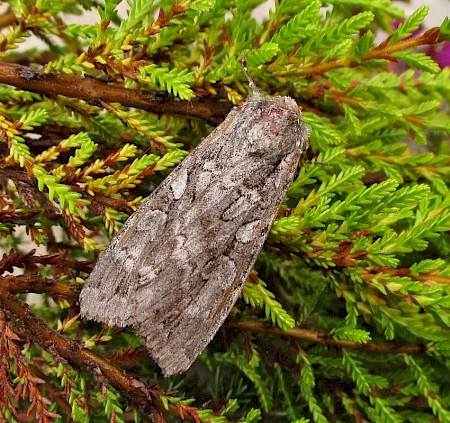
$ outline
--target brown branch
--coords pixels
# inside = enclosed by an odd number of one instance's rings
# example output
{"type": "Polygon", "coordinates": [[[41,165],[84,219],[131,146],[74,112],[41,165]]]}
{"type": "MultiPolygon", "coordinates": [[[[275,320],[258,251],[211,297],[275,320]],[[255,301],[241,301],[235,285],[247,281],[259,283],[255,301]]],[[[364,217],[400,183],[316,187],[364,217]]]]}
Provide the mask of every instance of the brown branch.
{"type": "Polygon", "coordinates": [[[20,408],[19,402],[24,405],[28,402],[27,416],[34,415],[33,421],[44,422],[50,422],[52,418],[58,418],[62,416],[50,411],[47,407],[49,403],[45,397],[40,386],[46,382],[33,372],[30,360],[22,354],[23,347],[19,335],[13,331],[6,323],[4,311],[0,311],[1,341],[2,373],[2,391],[3,396],[0,400],[0,407],[2,410],[7,407],[11,412],[19,421],[23,421],[21,412],[17,413],[17,408],[20,408]],[[10,382],[12,375],[20,378],[22,382],[18,384],[14,383],[15,387],[11,390],[12,386],[10,382]],[[7,357],[14,363],[11,365],[6,361],[7,357]],[[8,376],[4,373],[8,372],[8,376]]]}
{"type": "Polygon", "coordinates": [[[424,45],[430,45],[438,43],[442,41],[440,35],[440,27],[433,27],[426,31],[426,32],[419,36],[405,39],[393,44],[389,44],[384,42],[361,57],[363,61],[371,60],[380,58],[384,58],[396,52],[406,50],[414,47],[418,47],[424,45]]]}
{"type": "Polygon", "coordinates": [[[89,266],[93,262],[89,260],[81,260],[77,261],[66,259],[70,251],[66,249],[53,254],[43,255],[33,255],[29,257],[29,262],[35,265],[39,264],[46,265],[52,265],[57,268],[66,269],[71,269],[77,273],[82,272],[89,272],[90,270],[89,266]]]}
{"type": "Polygon", "coordinates": [[[268,326],[266,323],[257,321],[240,321],[236,322],[231,322],[227,323],[227,327],[234,328],[241,330],[251,330],[269,333],[302,339],[314,343],[328,345],[340,348],[344,348],[381,353],[390,353],[417,354],[422,353],[425,349],[424,345],[404,343],[400,345],[388,342],[370,342],[363,344],[347,340],[335,341],[332,336],[325,332],[313,331],[299,328],[295,328],[285,331],[279,328],[268,326]]]}
{"type": "Polygon", "coordinates": [[[90,77],[83,78],[75,75],[69,76],[58,74],[44,74],[32,68],[16,64],[0,62],[0,82],[14,86],[21,89],[38,93],[51,97],[59,95],[81,99],[95,104],[101,101],[109,103],[117,102],[125,106],[140,108],[156,114],[175,114],[204,119],[217,123],[221,122],[230,110],[232,106],[230,102],[199,98],[188,101],[184,101],[171,97],[158,98],[154,93],[147,93],[140,90],[128,89],[118,86],[112,86],[90,77]]]}
{"type": "Polygon", "coordinates": [[[13,267],[22,267],[30,269],[33,271],[37,269],[37,265],[52,265],[57,268],[65,270],[76,271],[77,274],[81,272],[90,272],[89,265],[93,262],[88,260],[84,261],[75,261],[67,259],[67,257],[69,250],[60,251],[54,254],[42,255],[35,255],[36,250],[31,250],[26,253],[23,253],[13,249],[8,252],[3,254],[2,258],[0,260],[0,274],[7,271],[11,271],[13,267]]]}
{"type": "Polygon", "coordinates": [[[29,225],[33,223],[35,218],[40,214],[40,210],[34,210],[26,212],[22,212],[18,213],[14,210],[0,210],[0,222],[12,224],[17,225],[29,225]]]}
{"type": "Polygon", "coordinates": [[[23,293],[37,293],[39,294],[44,293],[53,297],[69,299],[73,301],[77,301],[79,294],[79,289],[75,286],[67,283],[57,282],[52,279],[44,278],[32,275],[19,275],[17,276],[0,276],[0,285],[4,290],[14,294],[23,293]]]}

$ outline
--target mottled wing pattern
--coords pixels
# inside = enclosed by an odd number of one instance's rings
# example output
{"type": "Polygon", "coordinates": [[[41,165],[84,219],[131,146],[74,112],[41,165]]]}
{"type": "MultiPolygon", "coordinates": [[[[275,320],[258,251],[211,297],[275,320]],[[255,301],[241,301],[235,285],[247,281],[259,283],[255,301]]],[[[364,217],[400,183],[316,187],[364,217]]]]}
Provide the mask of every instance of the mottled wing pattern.
{"type": "Polygon", "coordinates": [[[136,265],[145,255],[146,248],[155,243],[162,232],[165,221],[166,215],[158,210],[149,209],[145,203],[127,221],[119,234],[112,241],[105,252],[101,256],[97,264],[90,275],[88,283],[83,289],[80,296],[80,308],[82,316],[95,320],[107,323],[111,326],[117,326],[121,327],[133,325],[135,316],[135,306],[132,301],[132,297],[138,278],[138,269],[136,265]],[[152,221],[151,225],[144,225],[147,221],[152,221]]]}
{"type": "MultiPolygon", "coordinates": [[[[135,311],[134,294],[139,276],[140,264],[147,255],[147,251],[160,242],[168,219],[167,212],[172,202],[178,199],[177,193],[172,191],[169,187],[183,184],[181,165],[174,170],[141,206],[136,212],[131,215],[117,235],[101,255],[89,278],[88,283],[83,289],[80,295],[80,310],[83,317],[105,323],[111,326],[125,327],[133,325],[135,321],[135,311]]],[[[183,168],[201,166],[196,160],[196,156],[215,154],[214,149],[220,149],[219,144],[211,143],[208,150],[203,143],[196,149],[196,155],[191,154],[182,163],[183,168]]]]}
{"type": "Polygon", "coordinates": [[[81,310],[84,316],[119,326],[132,325],[142,337],[152,356],[167,375],[185,372],[210,341],[227,316],[237,298],[263,244],[283,198],[294,175],[299,160],[307,146],[307,130],[301,119],[296,103],[287,97],[267,98],[253,95],[238,111],[231,112],[222,124],[176,169],[168,177],[129,220],[99,261],[82,293],[81,310]]]}

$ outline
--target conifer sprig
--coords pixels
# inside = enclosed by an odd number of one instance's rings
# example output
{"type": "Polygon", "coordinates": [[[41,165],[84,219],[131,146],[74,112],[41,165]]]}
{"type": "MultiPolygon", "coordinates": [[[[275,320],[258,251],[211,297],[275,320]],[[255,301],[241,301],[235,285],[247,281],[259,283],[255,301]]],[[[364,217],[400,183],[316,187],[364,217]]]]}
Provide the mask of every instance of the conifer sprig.
{"type": "Polygon", "coordinates": [[[432,50],[450,40],[450,20],[446,17],[438,28],[421,29],[429,8],[424,5],[394,28],[391,20],[403,18],[403,12],[388,0],[278,1],[260,21],[253,16],[263,0],[225,0],[129,1],[124,17],[116,0],[92,1],[24,2],[13,0],[0,20],[0,228],[3,256],[0,262],[0,383],[0,419],[13,423],[30,417],[37,421],[126,421],[186,419],[196,422],[319,421],[445,421],[449,420],[448,371],[450,321],[449,148],[450,123],[445,105],[450,99],[450,72],[435,62],[432,50]],[[311,162],[303,163],[275,222],[254,271],[221,334],[186,375],[164,380],[131,329],[113,329],[79,320],[77,298],[101,249],[165,176],[250,92],[240,62],[244,53],[255,84],[268,95],[288,95],[296,100],[310,129],[311,162]],[[79,15],[89,10],[98,12],[98,21],[67,24],[67,14],[79,15]],[[41,294],[42,304],[28,308],[25,293],[41,294]],[[29,39],[34,35],[44,42],[40,48],[30,49],[29,39]],[[380,29],[389,34],[380,43],[380,29]]]}

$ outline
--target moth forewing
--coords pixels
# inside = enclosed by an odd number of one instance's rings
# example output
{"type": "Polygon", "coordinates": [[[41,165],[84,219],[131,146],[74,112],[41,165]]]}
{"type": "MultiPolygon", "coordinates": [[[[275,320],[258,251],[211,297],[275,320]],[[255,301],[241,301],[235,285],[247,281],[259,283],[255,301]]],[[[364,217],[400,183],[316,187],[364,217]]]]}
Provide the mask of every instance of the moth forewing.
{"type": "Polygon", "coordinates": [[[233,110],[221,124],[169,175],[132,216],[98,261],[80,298],[81,312],[83,316],[118,326],[131,325],[140,334],[152,356],[167,376],[187,370],[219,329],[239,295],[245,281],[267,236],[278,209],[294,176],[299,160],[306,150],[308,132],[295,101],[287,97],[265,97],[254,94],[240,108],[233,110]]]}

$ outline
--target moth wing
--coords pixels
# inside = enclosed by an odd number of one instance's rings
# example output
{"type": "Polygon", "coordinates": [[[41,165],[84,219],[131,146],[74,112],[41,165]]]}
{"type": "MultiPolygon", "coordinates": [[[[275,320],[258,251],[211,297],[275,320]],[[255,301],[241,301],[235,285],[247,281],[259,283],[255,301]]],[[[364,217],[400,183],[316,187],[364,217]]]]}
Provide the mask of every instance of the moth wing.
{"type": "MultiPolygon", "coordinates": [[[[238,148],[233,138],[227,139],[227,131],[234,135],[239,131],[248,136],[256,125],[251,119],[255,111],[249,108],[249,117],[240,120],[248,123],[237,129],[228,119],[219,126],[223,134],[219,150],[210,145],[187,166],[181,165],[184,183],[166,184],[164,191],[177,192],[177,199],[169,204],[168,222],[161,235],[160,242],[148,250],[139,272],[139,281],[135,292],[136,316],[134,327],[143,338],[151,354],[166,376],[186,371],[211,340],[224,321],[235,302],[265,240],[306,146],[307,129],[302,122],[294,119],[293,127],[282,131],[273,124],[274,115],[287,112],[274,107],[274,112],[254,117],[273,129],[274,137],[270,146],[271,155],[248,151],[245,147],[238,148]],[[283,152],[282,143],[296,144],[296,148],[289,152],[283,152]]],[[[245,104],[242,113],[246,113],[245,104]]]]}
{"type": "Polygon", "coordinates": [[[134,324],[134,305],[132,301],[132,293],[135,287],[138,276],[138,264],[145,252],[145,246],[150,244],[159,236],[165,221],[166,216],[162,211],[148,209],[145,204],[129,218],[117,237],[113,239],[109,246],[101,255],[94,269],[91,273],[87,284],[83,289],[80,295],[80,310],[82,316],[114,326],[123,327],[134,324]],[[144,228],[143,221],[147,222],[144,228]]]}
{"type": "MultiPolygon", "coordinates": [[[[198,160],[202,160],[202,156],[206,154],[208,158],[214,157],[214,150],[220,151],[220,146],[215,143],[211,133],[196,149],[195,153],[188,156],[158,187],[147,199],[136,212],[130,216],[120,231],[100,257],[80,295],[80,312],[83,317],[105,323],[111,326],[133,326],[135,314],[134,293],[139,275],[138,271],[147,253],[163,234],[165,225],[168,218],[168,205],[178,200],[178,192],[186,183],[187,169],[196,167],[198,160]]],[[[224,122],[228,119],[232,119],[233,110],[224,122]]]]}

